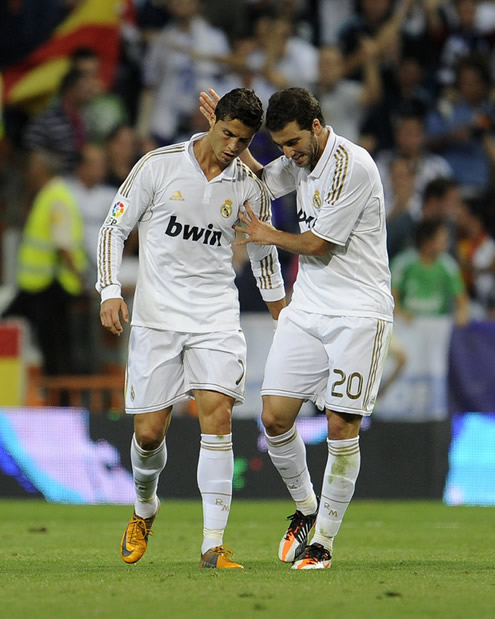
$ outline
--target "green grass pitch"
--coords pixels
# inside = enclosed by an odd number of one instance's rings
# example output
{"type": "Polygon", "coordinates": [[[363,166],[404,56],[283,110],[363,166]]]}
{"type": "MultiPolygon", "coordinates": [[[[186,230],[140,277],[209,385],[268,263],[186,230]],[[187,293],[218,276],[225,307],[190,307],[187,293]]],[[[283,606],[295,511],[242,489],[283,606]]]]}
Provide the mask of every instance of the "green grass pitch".
{"type": "Polygon", "coordinates": [[[276,553],[287,515],[293,511],[291,501],[234,501],[225,541],[235,549],[235,557],[246,566],[244,570],[227,571],[198,569],[201,537],[201,507],[198,501],[164,501],[145,555],[136,565],[126,566],[119,557],[119,541],[133,508],[122,506],[79,506],[50,504],[37,501],[0,501],[0,616],[11,619],[144,618],[281,618],[327,617],[332,619],[361,618],[486,618],[495,616],[495,513],[493,508],[447,507],[438,502],[387,502],[355,501],[350,505],[334,550],[334,563],[330,570],[296,572],[278,561],[276,553]]]}

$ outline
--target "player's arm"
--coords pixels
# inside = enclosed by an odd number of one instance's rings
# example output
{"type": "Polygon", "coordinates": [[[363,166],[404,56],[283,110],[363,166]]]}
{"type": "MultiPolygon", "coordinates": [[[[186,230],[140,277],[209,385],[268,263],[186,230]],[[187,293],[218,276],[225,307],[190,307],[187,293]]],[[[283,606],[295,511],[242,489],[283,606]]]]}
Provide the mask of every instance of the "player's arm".
{"type": "MultiPolygon", "coordinates": [[[[200,94],[200,111],[209,122],[215,116],[216,103],[221,99],[214,89],[210,88],[207,93],[203,91],[200,94]]],[[[260,179],[263,171],[263,165],[254,158],[248,148],[246,148],[239,157],[260,179]]]]}
{"type": "Polygon", "coordinates": [[[239,218],[243,225],[235,226],[236,231],[242,232],[247,236],[243,239],[235,242],[236,245],[244,245],[250,243],[257,243],[261,245],[273,245],[279,248],[295,254],[324,257],[333,248],[334,244],[326,240],[319,237],[310,230],[302,233],[295,234],[282,231],[275,228],[269,223],[261,221],[256,215],[250,207],[248,203],[245,204],[246,214],[240,214],[239,218]]]}
{"type": "Polygon", "coordinates": [[[459,326],[465,326],[469,323],[470,319],[469,304],[469,299],[468,295],[464,291],[455,297],[455,314],[454,316],[455,324],[459,326]]]}
{"type": "Polygon", "coordinates": [[[278,321],[278,318],[281,311],[286,305],[286,297],[284,296],[283,298],[277,301],[270,302],[266,302],[266,304],[272,317],[274,321],[278,321]]]}
{"type": "MultiPolygon", "coordinates": [[[[247,246],[247,251],[250,261],[252,271],[259,291],[268,308],[273,319],[277,321],[280,312],[286,304],[285,297],[285,291],[277,249],[273,244],[263,245],[253,243],[247,246]]],[[[271,220],[271,202],[267,189],[260,180],[253,178],[251,191],[248,195],[252,205],[251,212],[262,221],[269,224],[271,220]]]]}
{"type": "Polygon", "coordinates": [[[98,279],[95,287],[101,296],[100,319],[102,325],[114,335],[119,335],[124,331],[121,319],[125,322],[129,322],[129,315],[127,305],[122,297],[119,275],[125,241],[141,216],[146,209],[151,200],[151,181],[147,166],[140,161],[135,166],[115,196],[106,218],[99,232],[98,245],[97,268],[98,279]]]}

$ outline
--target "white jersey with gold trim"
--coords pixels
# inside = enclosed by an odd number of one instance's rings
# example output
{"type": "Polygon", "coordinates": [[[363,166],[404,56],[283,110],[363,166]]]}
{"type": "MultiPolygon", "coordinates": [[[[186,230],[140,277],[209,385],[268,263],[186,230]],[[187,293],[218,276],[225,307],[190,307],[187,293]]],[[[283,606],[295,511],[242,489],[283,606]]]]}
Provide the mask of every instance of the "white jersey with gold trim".
{"type": "Polygon", "coordinates": [[[385,213],[382,185],[376,164],[366,150],[337,135],[328,127],[330,133],[324,150],[314,169],[298,168],[293,161],[283,156],[264,167],[263,179],[273,197],[277,198],[293,191],[297,191],[297,214],[301,233],[309,230],[335,245],[326,257],[299,256],[299,270],[290,304],[299,309],[320,314],[366,316],[391,321],[393,316],[393,298],[390,291],[390,274],[386,243],[385,213]]]}
{"type": "MultiPolygon", "coordinates": [[[[239,329],[239,304],[232,259],[232,243],[236,237],[233,228],[246,200],[262,220],[270,222],[271,212],[269,195],[262,182],[237,158],[218,176],[208,182],[194,155],[193,142],[206,134],[193,136],[190,141],[157,149],[142,157],[119,189],[99,234],[98,251],[98,279],[96,286],[103,300],[121,297],[119,272],[125,240],[137,222],[139,231],[139,268],[133,308],[132,324],[156,329],[195,333],[239,329]]],[[[283,298],[285,294],[276,247],[251,244],[248,249],[253,272],[264,301],[274,301],[283,298]]]]}

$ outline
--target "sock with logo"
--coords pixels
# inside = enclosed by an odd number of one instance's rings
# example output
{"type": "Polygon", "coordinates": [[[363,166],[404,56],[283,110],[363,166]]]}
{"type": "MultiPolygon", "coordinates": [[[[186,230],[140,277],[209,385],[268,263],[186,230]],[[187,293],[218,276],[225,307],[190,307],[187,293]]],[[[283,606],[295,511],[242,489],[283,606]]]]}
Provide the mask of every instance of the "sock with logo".
{"type": "Polygon", "coordinates": [[[328,448],[328,457],[322,487],[322,492],[316,524],[315,533],[311,543],[320,543],[332,553],[333,540],[338,532],[346,510],[352,498],[360,467],[360,456],[359,437],[343,440],[327,440],[328,448]]]}
{"type": "Polygon", "coordinates": [[[232,495],[232,485],[234,465],[232,433],[222,435],[201,434],[200,452],[198,461],[197,478],[198,486],[202,497],[203,515],[203,539],[201,554],[204,554],[207,550],[223,543],[223,535],[226,528],[230,510],[232,495]]]}
{"type": "Polygon", "coordinates": [[[278,436],[270,436],[265,433],[270,459],[280,474],[296,504],[298,510],[307,515],[315,513],[317,506],[317,501],[307,466],[305,445],[297,430],[295,424],[289,431],[278,436]]]}
{"type": "Polygon", "coordinates": [[[165,440],[154,450],[144,450],[138,444],[134,433],[131,443],[131,461],[136,494],[135,509],[135,513],[142,518],[148,518],[154,515],[157,511],[159,505],[159,501],[156,492],[160,473],[164,469],[167,458],[167,452],[165,440]]]}

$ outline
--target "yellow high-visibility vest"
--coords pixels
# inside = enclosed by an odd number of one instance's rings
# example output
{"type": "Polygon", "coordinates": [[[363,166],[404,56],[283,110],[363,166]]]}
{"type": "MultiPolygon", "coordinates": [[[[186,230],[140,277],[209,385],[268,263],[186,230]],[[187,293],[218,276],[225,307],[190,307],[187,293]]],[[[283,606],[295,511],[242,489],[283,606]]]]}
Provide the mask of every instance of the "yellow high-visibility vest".
{"type": "Polygon", "coordinates": [[[82,283],[81,278],[71,271],[60,259],[52,235],[53,207],[62,203],[70,214],[71,222],[71,231],[74,249],[70,250],[73,263],[78,273],[82,275],[87,267],[87,259],[83,247],[83,221],[75,199],[69,188],[61,178],[54,178],[41,189],[35,198],[24,229],[18,255],[17,278],[18,286],[23,290],[34,293],[42,291],[56,281],[70,294],[77,295],[82,292],[82,283]]]}

